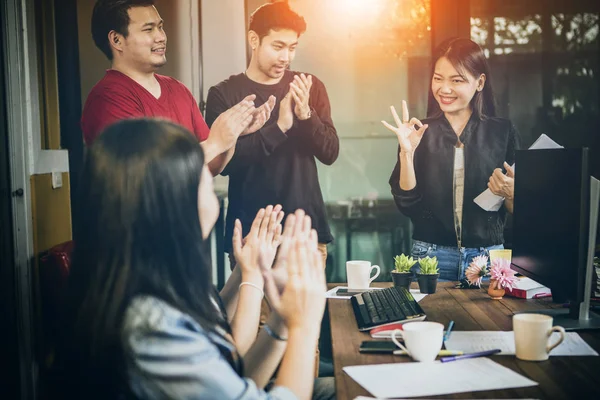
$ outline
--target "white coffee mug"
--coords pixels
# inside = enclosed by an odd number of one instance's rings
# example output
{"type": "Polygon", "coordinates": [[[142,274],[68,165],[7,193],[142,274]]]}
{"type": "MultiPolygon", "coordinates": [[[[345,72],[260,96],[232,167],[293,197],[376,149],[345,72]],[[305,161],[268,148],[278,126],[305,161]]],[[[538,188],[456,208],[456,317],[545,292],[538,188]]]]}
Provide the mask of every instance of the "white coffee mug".
{"type": "Polygon", "coordinates": [[[368,289],[371,282],[379,276],[380,272],[380,267],[376,265],[371,266],[371,262],[367,261],[347,261],[346,264],[347,280],[349,289],[368,289]],[[370,276],[373,269],[377,270],[375,275],[372,277],[370,276]]]}
{"type": "Polygon", "coordinates": [[[529,361],[543,361],[548,359],[550,351],[563,342],[565,335],[565,331],[563,327],[559,326],[552,326],[553,320],[551,316],[541,314],[527,313],[513,315],[513,325],[516,355],[518,359],[529,361]],[[555,343],[550,344],[550,337],[553,332],[558,332],[560,337],[555,343]]]}
{"type": "Polygon", "coordinates": [[[431,362],[435,360],[442,347],[443,341],[443,337],[444,325],[440,323],[427,321],[423,322],[418,321],[403,324],[402,330],[397,329],[392,332],[392,339],[395,344],[406,352],[413,360],[423,362],[431,362]],[[397,336],[403,337],[404,345],[398,341],[397,336]]]}

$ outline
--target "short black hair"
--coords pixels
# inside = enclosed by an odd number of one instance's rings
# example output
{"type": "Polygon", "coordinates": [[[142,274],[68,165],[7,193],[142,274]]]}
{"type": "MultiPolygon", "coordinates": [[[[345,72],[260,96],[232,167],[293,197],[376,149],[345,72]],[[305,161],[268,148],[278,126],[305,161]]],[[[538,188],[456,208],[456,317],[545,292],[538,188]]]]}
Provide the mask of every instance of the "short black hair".
{"type": "Polygon", "coordinates": [[[97,47],[112,61],[113,56],[108,37],[109,32],[114,31],[126,37],[128,36],[128,28],[130,21],[128,10],[133,7],[141,7],[154,6],[154,0],[98,0],[94,7],[91,24],[92,36],[97,47]]]}
{"type": "Polygon", "coordinates": [[[291,9],[287,2],[277,2],[273,3],[268,3],[261,6],[254,11],[250,17],[249,30],[256,32],[260,40],[264,37],[268,35],[270,30],[275,30],[288,29],[296,32],[299,36],[306,31],[306,23],[305,19],[291,9]]]}

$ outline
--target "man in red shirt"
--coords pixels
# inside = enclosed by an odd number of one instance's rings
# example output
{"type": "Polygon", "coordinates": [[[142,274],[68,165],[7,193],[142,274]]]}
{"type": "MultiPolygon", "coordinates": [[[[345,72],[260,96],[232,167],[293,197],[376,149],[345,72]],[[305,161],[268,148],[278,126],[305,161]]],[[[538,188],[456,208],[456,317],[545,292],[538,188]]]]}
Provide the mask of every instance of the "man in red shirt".
{"type": "Polygon", "coordinates": [[[83,110],[81,123],[85,144],[90,145],[106,126],[121,119],[144,117],[164,118],[182,125],[196,135],[205,152],[205,157],[213,174],[219,173],[231,158],[238,136],[257,131],[270,116],[275,100],[271,99],[258,108],[254,107],[254,95],[248,96],[221,115],[209,130],[191,93],[182,83],[173,78],[154,73],[166,63],[166,35],[163,29],[163,21],[154,6],[154,0],[98,0],[94,8],[92,19],[92,35],[97,47],[111,60],[112,66],[90,92],[83,110]]]}

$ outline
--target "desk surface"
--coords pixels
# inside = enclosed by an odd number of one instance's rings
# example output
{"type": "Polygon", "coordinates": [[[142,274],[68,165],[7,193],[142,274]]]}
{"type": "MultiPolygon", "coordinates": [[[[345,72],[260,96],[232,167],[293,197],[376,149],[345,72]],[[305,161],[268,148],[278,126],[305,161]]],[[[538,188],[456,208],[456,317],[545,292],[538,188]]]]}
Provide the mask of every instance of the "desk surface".
{"type": "MultiPolygon", "coordinates": [[[[491,356],[493,360],[539,383],[538,387],[465,393],[443,396],[435,396],[431,398],[496,398],[581,399],[600,399],[600,357],[552,357],[546,362],[529,362],[517,360],[514,356],[491,356]]],[[[427,315],[427,320],[439,322],[447,326],[450,320],[455,320],[454,330],[499,330],[508,331],[512,330],[512,315],[518,311],[538,310],[542,308],[557,308],[548,299],[526,300],[507,297],[499,301],[490,299],[485,290],[475,290],[453,289],[454,283],[447,282],[438,284],[437,292],[424,298],[420,303],[427,315]]],[[[329,299],[328,304],[337,395],[338,400],[354,399],[357,395],[371,395],[341,370],[346,366],[403,362],[410,362],[410,358],[403,356],[364,354],[358,352],[359,344],[365,340],[372,340],[369,334],[358,331],[350,300],[329,299]]],[[[600,331],[579,332],[585,341],[600,353],[600,331]]],[[[375,286],[389,286],[390,284],[383,283],[375,286]]]]}

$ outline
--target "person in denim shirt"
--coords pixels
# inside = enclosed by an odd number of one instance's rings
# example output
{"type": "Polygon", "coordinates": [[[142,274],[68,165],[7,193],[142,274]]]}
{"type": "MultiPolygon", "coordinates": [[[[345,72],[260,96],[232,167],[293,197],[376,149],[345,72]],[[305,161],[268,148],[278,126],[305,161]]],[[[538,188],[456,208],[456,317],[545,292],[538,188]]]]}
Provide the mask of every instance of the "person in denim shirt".
{"type": "Polygon", "coordinates": [[[421,121],[415,118],[410,119],[407,104],[403,101],[402,120],[392,106],[395,126],[383,121],[386,127],[396,133],[399,143],[398,160],[389,181],[394,199],[400,211],[411,218],[414,227],[412,257],[438,257],[441,280],[461,280],[468,265],[475,256],[488,253],[492,249],[502,249],[504,241],[503,232],[507,212],[513,213],[514,174],[511,168],[518,142],[517,130],[509,120],[496,117],[495,104],[488,64],[482,49],[470,39],[454,38],[441,43],[434,53],[428,119],[421,121]],[[472,201],[487,188],[504,199],[503,205],[496,211],[486,211],[472,201]]]}
{"type": "Polygon", "coordinates": [[[201,146],[185,128],[167,121],[132,119],[119,122],[106,129],[91,146],[85,160],[81,181],[73,263],[68,285],[64,331],[57,350],[54,386],[55,398],[100,399],[309,399],[313,391],[314,367],[313,358],[325,305],[325,279],[315,231],[301,209],[288,217],[282,234],[280,206],[269,206],[259,211],[247,236],[242,240],[240,222],[235,225],[233,245],[238,265],[219,294],[212,284],[211,267],[205,243],[218,216],[219,208],[201,146]],[[261,302],[265,293],[274,312],[256,337],[261,302]],[[265,390],[278,366],[278,374],[270,390],[265,390]]]}

